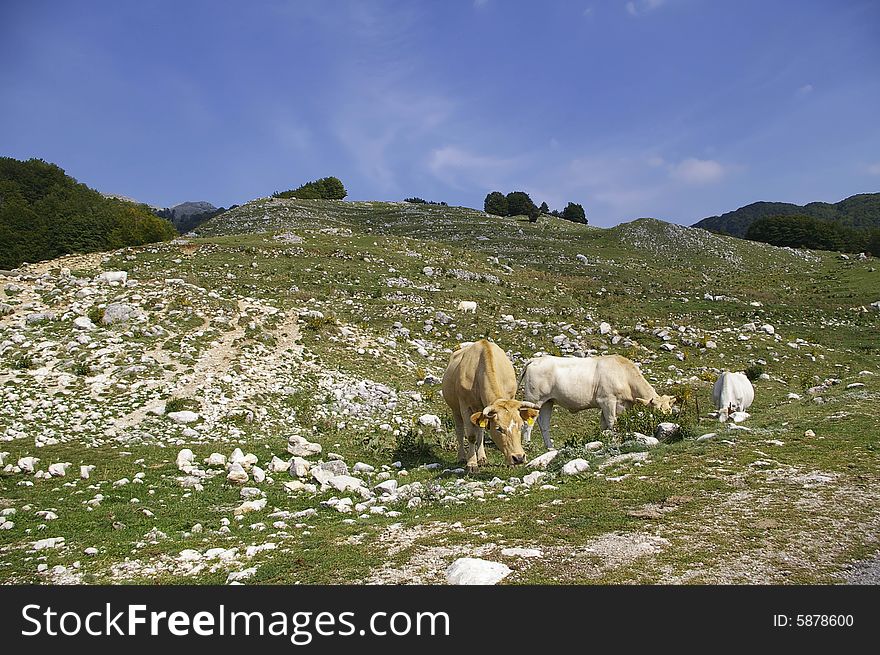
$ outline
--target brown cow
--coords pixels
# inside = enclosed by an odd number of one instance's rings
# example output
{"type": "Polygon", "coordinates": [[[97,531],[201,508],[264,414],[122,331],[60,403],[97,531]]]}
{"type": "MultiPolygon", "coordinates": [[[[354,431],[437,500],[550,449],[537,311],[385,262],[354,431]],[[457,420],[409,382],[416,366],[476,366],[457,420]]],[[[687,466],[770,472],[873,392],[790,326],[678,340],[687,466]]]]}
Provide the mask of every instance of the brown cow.
{"type": "Polygon", "coordinates": [[[525,454],[520,440],[524,421],[531,423],[538,414],[538,405],[515,400],[517,381],[513,366],[503,351],[496,345],[484,339],[474,343],[463,344],[451,356],[442,381],[443,398],[452,410],[458,442],[459,462],[466,462],[468,471],[474,472],[487,461],[483,444],[484,430],[488,431],[491,437],[502,453],[508,466],[525,462],[525,454]],[[469,442],[468,449],[464,445],[465,433],[469,442]]]}

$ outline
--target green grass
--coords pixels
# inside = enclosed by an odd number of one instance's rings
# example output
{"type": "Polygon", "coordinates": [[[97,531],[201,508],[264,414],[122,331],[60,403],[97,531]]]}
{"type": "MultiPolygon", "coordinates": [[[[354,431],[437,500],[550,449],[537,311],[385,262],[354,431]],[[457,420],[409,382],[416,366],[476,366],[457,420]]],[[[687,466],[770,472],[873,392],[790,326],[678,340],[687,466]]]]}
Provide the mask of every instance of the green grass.
{"type": "MultiPolygon", "coordinates": [[[[37,565],[63,565],[87,582],[224,583],[227,569],[211,565],[190,576],[176,560],[183,549],[240,548],[270,542],[278,545],[242,562],[258,569],[251,581],[282,584],[358,582],[385,567],[409,571],[436,548],[444,553],[426,579],[439,582],[448,559],[484,548],[491,559],[508,544],[541,548],[545,557],[511,562],[516,572],[507,583],[833,582],[842,564],[875,551],[880,505],[876,485],[880,436],[877,377],[858,375],[864,369],[879,373],[878,315],[857,310],[878,299],[876,262],[843,261],[829,253],[797,254],[745,241],[684,232],[648,218],[607,231],[548,218],[534,224],[453,207],[261,199],[225,213],[199,228],[201,248],[191,257],[169,243],[113,253],[105,268],[124,268],[139,285],[106,298],[138,293],[161,335],[148,337],[125,326],[100,326],[90,333],[93,342],[71,353],[33,347],[41,342],[69,343],[73,331],[61,320],[27,329],[29,340],[2,353],[0,432],[23,433],[2,444],[9,463],[28,455],[73,465],[65,478],[42,479],[0,472],[0,507],[15,508],[14,528],[0,532],[0,582],[47,582],[37,565]],[[626,431],[650,433],[659,416],[624,416],[617,436],[600,432],[597,412],[553,412],[554,443],[565,447],[553,471],[568,457],[589,458],[592,475],[547,480],[557,488],[502,493],[503,486],[530,471],[504,467],[497,449],[488,446],[489,465],[460,483],[443,469],[458,468],[450,415],[436,385],[420,384],[426,375],[440,376],[456,344],[489,336],[512,355],[516,369],[537,352],[566,354],[553,339],[562,333],[585,352],[622,354],[637,361],[658,392],[687,396],[687,439],[652,449],[646,461],[599,468],[611,456],[639,449],[620,441],[626,431]],[[504,481],[481,498],[431,500],[396,517],[344,515],[317,504],[331,495],[289,494],[284,472],[258,487],[266,493],[267,508],[237,523],[231,512],[242,500],[223,474],[202,480],[204,491],[182,489],[174,459],[180,448],[190,447],[199,462],[215,451],[228,455],[235,446],[260,458],[285,457],[286,438],[294,428],[329,451],[379,467],[400,460],[409,475],[398,481],[440,485],[454,497],[470,482],[504,481]],[[215,407],[201,378],[184,397],[173,386],[134,385],[161,377],[195,376],[198,364],[227,334],[235,356],[221,362],[212,384],[230,399],[255,363],[277,352],[285,381],[236,401],[211,431],[190,439],[168,430],[166,419],[149,415],[137,427],[115,431],[111,422],[154,400],[166,400],[166,411],[215,407]],[[373,420],[348,419],[345,428],[321,413],[335,401],[320,389],[319,371],[386,384],[402,398],[416,392],[422,397],[373,420]],[[730,430],[709,417],[712,381],[723,369],[752,371],[756,393],[747,432],[730,430]],[[616,560],[601,549],[613,536],[629,544],[654,535],[669,542],[654,553],[616,560]],[[37,385],[34,376],[49,360],[54,351],[76,378],[64,389],[37,385]],[[287,342],[285,320],[253,309],[239,316],[239,302],[288,312],[321,311],[297,321],[298,339],[287,342]],[[313,507],[319,514],[274,529],[274,509],[294,512],[313,507]],[[424,412],[444,418],[445,432],[418,434],[413,425],[424,412]],[[65,548],[33,552],[30,543],[58,534],[66,537],[65,548]],[[106,372],[115,386],[94,398],[86,380],[106,372]],[[805,391],[828,378],[843,380],[820,394],[827,402],[817,405],[805,391]],[[92,415],[83,434],[66,428],[71,411],[92,415]],[[779,337],[742,330],[746,323],[771,324],[779,337]],[[97,355],[113,339],[125,340],[125,350],[117,355],[97,355]],[[60,442],[35,448],[35,434],[49,429],[60,442]],[[599,322],[608,321],[621,339],[616,343],[598,333],[599,322]],[[46,404],[49,420],[39,423],[21,418],[46,404]],[[169,297],[160,292],[167,277],[185,280],[169,297]],[[457,313],[458,301],[477,300],[477,314],[457,313]],[[98,466],[88,481],[76,477],[80,463],[98,466]],[[666,352],[658,328],[668,328],[675,350],[666,352]],[[144,473],[144,482],[114,487],[112,482],[144,473]],[[289,230],[303,239],[295,245],[273,238],[289,230]],[[400,416],[397,436],[377,425],[400,416]],[[168,535],[154,545],[143,538],[154,528],[168,535]],[[597,438],[606,445],[595,453],[582,445],[597,438]],[[106,498],[89,512],[85,503],[99,493],[106,498]],[[59,516],[50,522],[35,514],[48,508],[59,516]],[[697,443],[692,437],[710,432],[718,437],[697,443]],[[454,269],[472,272],[473,279],[457,278],[454,269]],[[220,532],[223,518],[231,519],[230,532],[220,532]],[[706,300],[705,293],[735,300],[706,300]],[[830,479],[813,484],[814,472],[830,479]]],[[[1,318],[0,343],[20,328],[1,318]]],[[[528,455],[544,452],[536,431],[528,455]]]]}

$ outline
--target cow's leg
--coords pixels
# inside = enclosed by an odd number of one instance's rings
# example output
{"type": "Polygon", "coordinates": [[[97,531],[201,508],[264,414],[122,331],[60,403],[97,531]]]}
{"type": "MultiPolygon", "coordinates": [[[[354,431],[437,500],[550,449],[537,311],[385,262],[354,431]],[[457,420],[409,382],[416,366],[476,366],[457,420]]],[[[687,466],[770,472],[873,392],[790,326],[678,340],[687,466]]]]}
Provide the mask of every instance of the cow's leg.
{"type": "Polygon", "coordinates": [[[600,426],[603,430],[612,429],[616,421],[617,407],[616,399],[606,399],[598,401],[602,414],[600,426]]]}
{"type": "Polygon", "coordinates": [[[485,430],[477,428],[476,445],[476,453],[478,465],[484,465],[487,463],[487,459],[484,447],[485,434],[485,430]]]}
{"type": "Polygon", "coordinates": [[[458,463],[465,463],[467,460],[467,452],[464,445],[465,429],[465,424],[461,414],[457,412],[453,412],[454,416],[453,416],[458,447],[458,463]]]}
{"type": "Polygon", "coordinates": [[[466,468],[469,473],[476,473],[479,469],[476,446],[477,438],[477,433],[482,434],[482,429],[477,426],[468,425],[466,430],[467,434],[468,446],[466,456],[466,468]]]}
{"type": "Polygon", "coordinates": [[[541,405],[537,419],[537,420],[545,446],[548,450],[553,448],[550,432],[551,417],[552,415],[554,402],[552,400],[548,400],[541,405]]]}

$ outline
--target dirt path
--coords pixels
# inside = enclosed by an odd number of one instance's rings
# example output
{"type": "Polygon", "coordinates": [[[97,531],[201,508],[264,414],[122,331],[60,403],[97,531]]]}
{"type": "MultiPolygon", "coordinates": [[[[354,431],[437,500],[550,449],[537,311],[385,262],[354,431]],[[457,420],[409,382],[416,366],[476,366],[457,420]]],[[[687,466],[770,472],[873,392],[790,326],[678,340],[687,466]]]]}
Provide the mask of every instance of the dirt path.
{"type": "Polygon", "coordinates": [[[91,270],[100,269],[103,257],[109,253],[103,252],[96,252],[96,253],[69,255],[63,256],[56,259],[26,265],[22,267],[23,272],[32,275],[42,275],[54,269],[67,268],[71,270],[91,270]]]}

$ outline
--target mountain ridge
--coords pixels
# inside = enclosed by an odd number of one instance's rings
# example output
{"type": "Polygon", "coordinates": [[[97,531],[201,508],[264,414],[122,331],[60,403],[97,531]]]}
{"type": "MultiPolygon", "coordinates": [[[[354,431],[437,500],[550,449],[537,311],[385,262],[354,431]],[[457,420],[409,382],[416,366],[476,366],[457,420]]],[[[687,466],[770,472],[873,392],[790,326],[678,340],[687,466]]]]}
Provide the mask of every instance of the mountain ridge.
{"type": "Polygon", "coordinates": [[[762,218],[773,216],[797,215],[837,222],[847,227],[860,228],[880,227],[880,193],[863,193],[850,196],[836,203],[817,201],[801,205],[790,203],[766,201],[754,202],[724,214],[703,218],[692,226],[716,232],[720,232],[743,238],[753,222],[762,218]]]}

